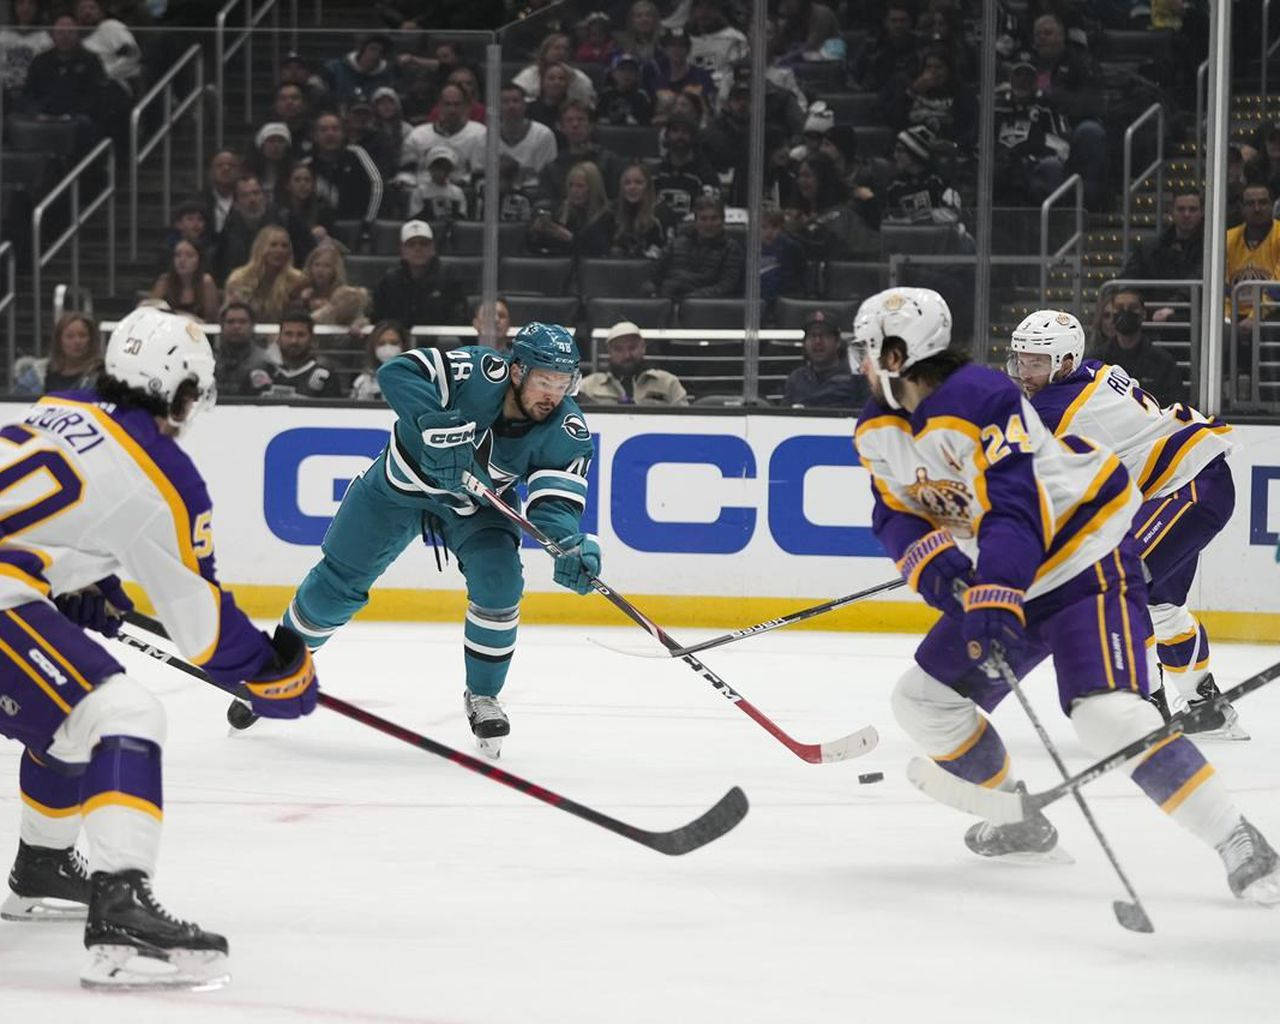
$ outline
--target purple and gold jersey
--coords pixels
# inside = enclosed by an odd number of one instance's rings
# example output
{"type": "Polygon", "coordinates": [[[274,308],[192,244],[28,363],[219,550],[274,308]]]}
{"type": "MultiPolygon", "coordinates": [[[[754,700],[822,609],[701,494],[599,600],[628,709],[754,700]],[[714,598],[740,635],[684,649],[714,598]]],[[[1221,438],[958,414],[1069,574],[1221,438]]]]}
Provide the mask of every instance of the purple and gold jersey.
{"type": "Polygon", "coordinates": [[[21,421],[0,428],[0,609],[80,589],[115,572],[142,585],[181,653],[221,682],[235,682],[254,676],[273,654],[268,638],[252,624],[216,582],[211,502],[204,482],[192,462],[173,439],[161,433],[151,413],[102,402],[92,390],[49,395],[40,399],[21,421]]]}
{"type": "Polygon", "coordinates": [[[1163,408],[1120,367],[1087,359],[1067,377],[1042,389],[1030,401],[1046,426],[1058,437],[1069,433],[1087,437],[1117,453],[1136,486],[1147,499],[1169,495],[1190,481],[1213,460],[1235,450],[1231,426],[1179,402],[1163,408]]]}
{"type": "Polygon", "coordinates": [[[1052,591],[1115,549],[1124,538],[1141,499],[1118,457],[1090,441],[1074,436],[1055,438],[1006,374],[970,364],[955,371],[911,413],[890,410],[872,399],[859,419],[854,440],[863,466],[871,473],[875,503],[872,528],[896,562],[917,539],[937,529],[947,529],[976,566],[976,581],[1019,587],[1031,599],[1052,591]]]}

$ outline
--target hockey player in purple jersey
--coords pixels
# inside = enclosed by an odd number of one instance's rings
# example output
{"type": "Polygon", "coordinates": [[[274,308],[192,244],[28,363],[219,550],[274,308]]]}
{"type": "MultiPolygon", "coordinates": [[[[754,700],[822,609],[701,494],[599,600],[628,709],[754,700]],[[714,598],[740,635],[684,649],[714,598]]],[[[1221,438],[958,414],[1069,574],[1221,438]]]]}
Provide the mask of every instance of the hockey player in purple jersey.
{"type": "Polygon", "coordinates": [[[95,389],[46,395],[19,421],[0,427],[0,733],[26,746],[19,768],[21,819],[19,849],[0,916],[13,921],[85,920],[84,943],[91,953],[81,983],[94,988],[212,988],[226,982],[227,940],[167,913],[151,891],[163,818],[161,763],[166,721],[162,705],[84,630],[115,636],[122,613],[132,608],[115,572],[140,582],[179,650],[218,682],[237,685],[260,716],[297,717],[314,709],[317,698],[313,661],[299,636],[280,628],[272,639],[255,628],[216,581],[211,501],[199,472],[174,439],[214,398],[214,358],[202,330],[182,317],[143,308],[121,320],[107,346],[103,370],[95,389]],[[88,870],[74,848],[81,829],[88,843],[88,870]]]}
{"type": "MultiPolygon", "coordinates": [[[[1143,390],[1122,367],[1084,359],[1085,334],[1077,318],[1061,310],[1041,310],[1028,315],[1012,334],[1009,370],[1049,430],[1058,436],[1075,434],[1095,440],[1117,454],[1144,499],[1130,529],[1147,572],[1149,600],[1159,666],[1193,709],[1210,703],[1219,693],[1209,666],[1208,633],[1187,608],[1187,598],[1204,548],[1224,528],[1234,510],[1235,492],[1227,457],[1236,446],[1231,426],[1181,403],[1162,408],[1155,397],[1143,390]]],[[[1234,739],[1249,739],[1240,727],[1235,709],[1230,706],[1207,714],[1186,729],[1234,739]]],[[[1159,681],[1153,679],[1152,699],[1167,721],[1171,706],[1159,681]]]]}
{"type": "MultiPolygon", "coordinates": [[[[1140,499],[1117,455],[1073,434],[1056,440],[1006,374],[970,364],[966,355],[950,347],[951,314],[938,293],[926,289],[898,288],[879,293],[862,304],[854,323],[854,354],[874,393],[856,427],[856,446],[873,483],[873,529],[909,584],[943,616],[922,640],[913,665],[898,681],[891,700],[896,719],[941,769],[978,786],[1015,788],[1005,745],[985,715],[1010,692],[997,663],[1000,655],[1019,678],[1052,654],[1061,706],[1085,747],[1103,756],[1159,726],[1160,716],[1147,701],[1147,643],[1150,633],[1142,566],[1128,529],[1140,499]]],[[[1233,894],[1264,903],[1280,902],[1280,861],[1259,831],[1241,816],[1222,782],[1189,739],[1177,734],[1127,765],[1134,782],[1173,819],[1220,853],[1233,894]]],[[[979,855],[1049,854],[1057,845],[1057,832],[1042,812],[1012,825],[981,822],[966,832],[966,844],[979,855]]]]}

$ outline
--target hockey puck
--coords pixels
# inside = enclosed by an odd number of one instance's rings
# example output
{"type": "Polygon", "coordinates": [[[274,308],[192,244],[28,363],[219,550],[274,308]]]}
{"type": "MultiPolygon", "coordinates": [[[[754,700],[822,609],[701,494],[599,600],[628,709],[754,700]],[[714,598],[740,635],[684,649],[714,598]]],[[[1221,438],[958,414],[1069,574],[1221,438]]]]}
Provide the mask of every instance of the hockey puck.
{"type": "Polygon", "coordinates": [[[226,717],[228,722],[235,730],[245,730],[254,724],[258,717],[253,712],[250,706],[236,699],[227,707],[226,717]]]}
{"type": "Polygon", "coordinates": [[[862,784],[870,784],[882,781],[884,777],[883,772],[872,772],[859,774],[858,781],[862,784]]]}

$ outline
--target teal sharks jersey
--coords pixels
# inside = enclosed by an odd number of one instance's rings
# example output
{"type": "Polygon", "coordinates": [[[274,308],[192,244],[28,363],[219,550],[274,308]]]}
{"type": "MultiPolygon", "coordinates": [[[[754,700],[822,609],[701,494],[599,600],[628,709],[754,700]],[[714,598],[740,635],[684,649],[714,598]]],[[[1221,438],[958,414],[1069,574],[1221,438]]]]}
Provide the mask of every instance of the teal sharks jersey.
{"type": "Polygon", "coordinates": [[[466,346],[446,352],[427,348],[410,350],[389,360],[377,373],[383,397],[398,416],[382,463],[387,482],[399,495],[420,499],[438,512],[440,505],[457,516],[471,516],[481,507],[467,494],[441,488],[423,467],[424,438],[420,418],[447,410],[457,411],[464,424],[474,424],[475,465],[492,481],[493,489],[512,501],[511,490],[520,479],[528,484],[528,517],[557,538],[577,532],[587,495],[587,470],[595,449],[584,416],[575,401],[567,396],[546,420],[508,419],[502,413],[510,376],[510,357],[482,346],[466,346]]]}

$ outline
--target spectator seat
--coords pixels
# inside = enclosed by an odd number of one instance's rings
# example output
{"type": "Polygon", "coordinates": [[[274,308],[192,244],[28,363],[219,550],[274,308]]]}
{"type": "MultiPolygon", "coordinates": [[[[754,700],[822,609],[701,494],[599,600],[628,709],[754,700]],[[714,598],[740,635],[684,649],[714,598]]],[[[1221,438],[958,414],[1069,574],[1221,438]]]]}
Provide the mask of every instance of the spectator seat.
{"type": "Polygon", "coordinates": [[[672,315],[672,301],[665,298],[604,298],[588,297],[586,301],[589,324],[591,328],[607,328],[621,321],[630,321],[642,328],[666,328],[670,326],[672,315]]]}
{"type": "Polygon", "coordinates": [[[846,334],[852,331],[853,319],[858,305],[857,301],[818,300],[781,297],[776,300],[775,313],[778,327],[786,329],[803,329],[804,323],[809,315],[818,310],[831,311],[836,313],[841,331],[846,334]]]}
{"type": "Polygon", "coordinates": [[[509,295],[514,294],[561,296],[567,289],[572,269],[572,260],[568,257],[557,257],[505,256],[500,259],[498,280],[500,290],[509,295]]]}
{"type": "MultiPolygon", "coordinates": [[[[677,327],[694,329],[741,329],[744,322],[744,309],[742,300],[735,298],[687,298],[680,302],[677,312],[677,327]]],[[[741,350],[741,342],[737,342],[739,353],[741,350]]]]}
{"type": "Polygon", "coordinates": [[[854,125],[854,129],[857,140],[859,158],[866,159],[874,157],[891,158],[896,140],[896,133],[892,128],[882,125],[854,125]]]}
{"type": "Polygon", "coordinates": [[[441,255],[439,259],[443,273],[458,284],[462,291],[467,294],[478,293],[482,290],[483,258],[478,256],[441,255]]]}
{"type": "Polygon", "coordinates": [[[955,251],[956,227],[950,224],[904,224],[882,223],[880,232],[882,255],[886,257],[893,254],[940,255],[955,251]]]}
{"type": "MultiPolygon", "coordinates": [[[[448,251],[453,254],[462,255],[483,255],[484,223],[480,221],[460,221],[453,222],[449,238],[448,251]]],[[[498,226],[498,246],[500,254],[515,255],[523,251],[524,240],[528,227],[527,223],[513,222],[500,222],[498,226]]]]}
{"type": "Polygon", "coordinates": [[[512,325],[521,326],[533,322],[553,323],[563,325],[573,330],[576,324],[580,304],[577,296],[553,296],[512,294],[506,297],[512,325]]]}
{"type": "Polygon", "coordinates": [[[829,299],[854,302],[888,287],[888,267],[880,262],[844,261],[827,261],[822,278],[822,295],[829,299]]]}
{"type": "Polygon", "coordinates": [[[77,149],[77,125],[71,120],[45,121],[18,115],[8,117],[6,126],[10,146],[15,150],[52,153],[65,158],[75,157],[77,149]]]}
{"type": "Polygon", "coordinates": [[[354,254],[358,252],[360,248],[363,223],[360,219],[341,219],[334,222],[332,237],[345,248],[349,253],[354,254]]]}
{"type": "Polygon", "coordinates": [[[398,257],[381,255],[351,255],[344,258],[349,284],[373,289],[387,270],[398,265],[398,257]]]}
{"type": "Polygon", "coordinates": [[[582,295],[588,299],[599,296],[642,298],[652,296],[656,268],[655,261],[642,259],[586,258],[580,261],[578,271],[579,288],[582,295]]]}
{"type": "Polygon", "coordinates": [[[833,112],[836,125],[874,125],[880,118],[880,95],[874,92],[852,92],[850,93],[824,93],[818,96],[833,112]]]}
{"type": "MultiPolygon", "coordinates": [[[[648,158],[656,158],[660,156],[658,135],[658,129],[647,125],[610,125],[600,124],[595,127],[595,140],[601,146],[628,160],[636,160],[648,158]]],[[[616,187],[616,183],[605,183],[616,187]]]]}
{"type": "Polygon", "coordinates": [[[843,90],[847,83],[845,61],[820,61],[812,62],[806,61],[794,63],[792,69],[801,88],[807,95],[828,91],[833,92],[843,90]]]}

